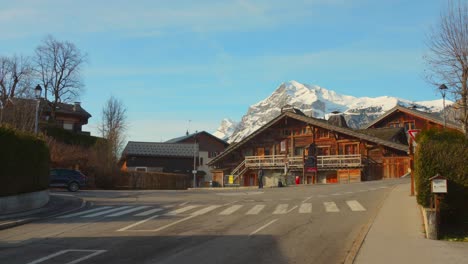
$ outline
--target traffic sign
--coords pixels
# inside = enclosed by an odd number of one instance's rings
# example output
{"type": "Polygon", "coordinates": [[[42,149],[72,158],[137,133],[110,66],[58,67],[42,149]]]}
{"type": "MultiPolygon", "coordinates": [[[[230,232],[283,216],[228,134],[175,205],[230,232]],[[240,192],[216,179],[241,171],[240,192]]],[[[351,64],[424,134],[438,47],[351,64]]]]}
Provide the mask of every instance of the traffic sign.
{"type": "Polygon", "coordinates": [[[420,131],[420,129],[411,129],[413,130],[408,130],[408,133],[413,140],[415,143],[416,141],[416,137],[417,135],[420,131]]]}

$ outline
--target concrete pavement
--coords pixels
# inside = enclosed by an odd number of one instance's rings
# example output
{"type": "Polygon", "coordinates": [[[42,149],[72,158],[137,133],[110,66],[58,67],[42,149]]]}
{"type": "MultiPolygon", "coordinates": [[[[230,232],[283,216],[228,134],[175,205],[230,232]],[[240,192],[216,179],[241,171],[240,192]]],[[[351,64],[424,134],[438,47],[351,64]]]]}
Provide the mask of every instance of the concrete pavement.
{"type": "Polygon", "coordinates": [[[463,263],[467,263],[468,255],[468,243],[430,240],[425,238],[423,224],[421,214],[417,204],[415,196],[411,197],[409,193],[410,188],[409,183],[397,185],[392,191],[384,202],[363,243],[354,262],[358,264],[375,263],[380,263],[384,264],[389,263],[422,263],[426,264],[433,263],[445,263],[449,264],[463,263]]]}

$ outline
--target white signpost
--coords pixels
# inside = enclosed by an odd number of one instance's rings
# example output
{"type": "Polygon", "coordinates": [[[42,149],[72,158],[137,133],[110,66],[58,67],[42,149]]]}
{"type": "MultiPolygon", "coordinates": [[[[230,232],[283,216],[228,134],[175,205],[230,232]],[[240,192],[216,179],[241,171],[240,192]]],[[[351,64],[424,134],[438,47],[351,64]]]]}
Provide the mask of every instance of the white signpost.
{"type": "Polygon", "coordinates": [[[432,182],[432,193],[447,193],[447,180],[445,179],[433,179],[432,182]]]}

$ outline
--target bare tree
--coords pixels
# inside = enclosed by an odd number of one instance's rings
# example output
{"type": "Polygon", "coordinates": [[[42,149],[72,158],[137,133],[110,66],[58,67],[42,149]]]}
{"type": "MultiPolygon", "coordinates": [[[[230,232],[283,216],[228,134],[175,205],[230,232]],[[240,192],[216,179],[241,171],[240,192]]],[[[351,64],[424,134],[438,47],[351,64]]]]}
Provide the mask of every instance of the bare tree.
{"type": "Polygon", "coordinates": [[[448,87],[459,109],[459,115],[457,119],[461,122],[465,134],[468,138],[468,2],[464,1],[448,1],[448,6],[446,10],[441,13],[440,20],[437,27],[433,28],[428,36],[427,45],[429,49],[429,53],[424,58],[427,63],[427,79],[433,84],[438,86],[444,84],[448,87]]]}
{"type": "Polygon", "coordinates": [[[51,102],[51,118],[54,119],[58,102],[69,102],[76,98],[80,95],[83,85],[81,78],[81,68],[87,59],[87,55],[82,53],[73,43],[66,41],[62,42],[55,39],[50,35],[44,39],[42,44],[37,47],[35,51],[36,55],[35,60],[36,64],[36,69],[39,80],[45,91],[45,100],[50,91],[52,97],[51,102]]]}
{"type": "Polygon", "coordinates": [[[8,99],[19,97],[26,97],[29,95],[31,95],[32,89],[31,81],[33,76],[33,70],[28,58],[21,56],[14,56],[10,57],[0,57],[0,101],[4,107],[6,106],[8,99]]]}
{"type": "Polygon", "coordinates": [[[122,101],[119,100],[112,96],[108,100],[104,106],[102,113],[102,122],[99,128],[100,134],[101,132],[103,138],[107,139],[108,143],[110,146],[110,154],[115,162],[117,161],[120,153],[123,148],[125,139],[125,134],[127,127],[127,118],[126,113],[127,111],[122,101]]]}

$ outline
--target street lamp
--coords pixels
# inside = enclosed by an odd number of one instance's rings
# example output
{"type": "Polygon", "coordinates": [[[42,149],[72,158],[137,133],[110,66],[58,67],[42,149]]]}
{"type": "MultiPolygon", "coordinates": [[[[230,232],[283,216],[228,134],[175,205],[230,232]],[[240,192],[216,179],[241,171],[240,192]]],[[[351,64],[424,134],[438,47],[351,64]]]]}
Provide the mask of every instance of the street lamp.
{"type": "Polygon", "coordinates": [[[39,133],[38,132],[38,115],[40,102],[40,98],[42,90],[41,86],[38,84],[34,90],[36,99],[36,104],[35,121],[35,134],[39,133]]]}
{"type": "Polygon", "coordinates": [[[443,112],[444,124],[444,128],[446,128],[446,117],[445,100],[446,92],[448,88],[445,84],[441,84],[439,87],[439,89],[442,95],[443,99],[443,112]]]}

